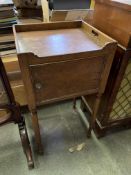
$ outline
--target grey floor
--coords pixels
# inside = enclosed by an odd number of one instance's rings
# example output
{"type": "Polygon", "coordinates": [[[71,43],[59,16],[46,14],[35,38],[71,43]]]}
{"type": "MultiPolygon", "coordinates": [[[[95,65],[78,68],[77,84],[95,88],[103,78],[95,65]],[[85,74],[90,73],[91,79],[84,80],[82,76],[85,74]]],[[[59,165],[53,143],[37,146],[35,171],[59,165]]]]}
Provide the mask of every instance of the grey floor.
{"type": "MultiPolygon", "coordinates": [[[[0,128],[0,175],[97,175],[131,175],[131,130],[122,131],[117,133],[111,134],[99,140],[98,141],[93,133],[91,139],[87,139],[85,130],[79,118],[84,116],[79,108],[79,101],[77,106],[78,110],[77,112],[72,110],[72,102],[67,103],[62,103],[58,105],[55,105],[48,107],[41,108],[39,111],[39,118],[42,136],[43,143],[45,152],[44,156],[39,156],[34,152],[35,165],[35,169],[31,170],[28,170],[25,157],[22,149],[17,127],[16,125],[10,124],[0,128]],[[77,145],[84,142],[87,145],[80,152],[76,151],[72,153],[69,152],[69,148],[77,145]]],[[[30,138],[33,151],[35,152],[33,133],[29,114],[26,114],[27,121],[26,121],[30,138]]]]}

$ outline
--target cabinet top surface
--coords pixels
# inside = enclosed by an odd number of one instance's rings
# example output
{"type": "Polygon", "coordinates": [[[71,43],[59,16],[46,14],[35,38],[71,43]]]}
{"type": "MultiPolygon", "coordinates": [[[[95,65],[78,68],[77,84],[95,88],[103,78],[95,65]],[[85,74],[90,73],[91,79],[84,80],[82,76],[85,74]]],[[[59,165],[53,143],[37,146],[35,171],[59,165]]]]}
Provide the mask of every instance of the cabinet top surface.
{"type": "Polygon", "coordinates": [[[44,57],[48,56],[61,55],[79,52],[82,52],[96,50],[100,49],[100,47],[94,42],[80,29],[60,29],[58,30],[42,31],[22,32],[17,34],[17,42],[19,49],[19,53],[24,53],[31,52],[38,56],[42,56],[44,57]]]}

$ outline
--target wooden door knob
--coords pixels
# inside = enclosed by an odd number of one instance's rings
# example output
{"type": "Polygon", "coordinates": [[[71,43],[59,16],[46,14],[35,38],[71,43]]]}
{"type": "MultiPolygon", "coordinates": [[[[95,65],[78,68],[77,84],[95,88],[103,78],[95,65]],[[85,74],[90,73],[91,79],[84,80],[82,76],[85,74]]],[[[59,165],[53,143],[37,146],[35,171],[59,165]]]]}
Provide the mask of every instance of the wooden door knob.
{"type": "Polygon", "coordinates": [[[42,88],[42,84],[39,82],[35,84],[35,88],[39,90],[42,88]]]}

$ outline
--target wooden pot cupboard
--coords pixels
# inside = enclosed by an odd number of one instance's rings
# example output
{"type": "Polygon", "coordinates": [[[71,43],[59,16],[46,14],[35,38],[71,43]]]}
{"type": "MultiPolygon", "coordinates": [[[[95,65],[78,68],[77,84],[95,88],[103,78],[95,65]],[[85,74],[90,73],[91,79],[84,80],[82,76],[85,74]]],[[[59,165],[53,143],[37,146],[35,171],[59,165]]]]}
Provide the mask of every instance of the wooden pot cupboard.
{"type": "Polygon", "coordinates": [[[41,105],[78,97],[88,94],[95,94],[96,98],[94,105],[94,110],[91,120],[89,129],[87,135],[90,136],[94,123],[102,94],[104,93],[106,84],[112,63],[117,46],[117,42],[95,28],[82,21],[74,21],[70,22],[59,22],[38,24],[16,25],[14,27],[14,33],[16,45],[17,54],[19,62],[23,80],[25,87],[28,104],[30,111],[32,115],[32,122],[35,134],[35,139],[38,147],[38,151],[42,152],[43,149],[41,139],[37,113],[37,106],[41,105]]]}
{"type": "MultiPolygon", "coordinates": [[[[116,1],[102,0],[96,0],[96,3],[93,17],[91,17],[91,20],[86,19],[89,23],[118,41],[119,45],[117,49],[108,80],[105,92],[102,98],[99,110],[98,111],[97,119],[95,123],[95,132],[99,137],[105,135],[106,131],[110,130],[112,127],[115,128],[123,126],[131,126],[131,113],[130,109],[131,109],[130,95],[131,91],[130,92],[131,72],[130,74],[131,66],[130,56],[131,42],[130,37],[131,25],[130,21],[131,17],[131,6],[130,1],[126,1],[120,0],[116,1]],[[122,89],[125,84],[124,91],[122,89]],[[126,96],[125,94],[126,91],[126,96]]],[[[24,86],[22,80],[20,71],[19,64],[16,57],[10,56],[12,57],[3,58],[3,60],[6,70],[8,73],[13,92],[14,92],[15,98],[21,105],[27,105],[27,101],[24,86]]],[[[82,107],[92,113],[95,96],[91,95],[89,96],[82,96],[82,107]]]]}
{"type": "MultiPolygon", "coordinates": [[[[104,136],[107,131],[114,128],[123,128],[123,126],[130,127],[131,125],[131,21],[131,1],[127,1],[119,0],[115,1],[103,0],[95,0],[95,7],[93,17],[92,25],[94,26],[103,32],[107,34],[118,41],[118,45],[114,60],[112,66],[110,74],[108,80],[105,92],[102,97],[96,120],[94,129],[98,137],[104,136]]],[[[81,105],[82,109],[87,111],[91,114],[94,108],[93,104],[96,96],[91,95],[89,96],[82,96],[82,103],[81,105]]],[[[91,117],[87,117],[88,119],[91,117]]]]}

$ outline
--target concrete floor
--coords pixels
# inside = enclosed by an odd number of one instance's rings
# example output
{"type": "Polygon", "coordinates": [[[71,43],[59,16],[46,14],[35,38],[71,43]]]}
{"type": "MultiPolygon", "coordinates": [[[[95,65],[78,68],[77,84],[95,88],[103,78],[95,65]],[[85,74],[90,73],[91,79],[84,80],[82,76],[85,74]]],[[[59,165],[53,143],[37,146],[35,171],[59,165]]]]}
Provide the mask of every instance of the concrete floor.
{"type": "MultiPolygon", "coordinates": [[[[10,124],[0,128],[0,175],[97,175],[131,175],[131,130],[128,130],[111,134],[99,140],[92,134],[92,139],[87,139],[85,130],[80,120],[80,113],[82,117],[84,117],[79,108],[79,101],[77,106],[78,112],[72,111],[72,101],[67,103],[62,103],[58,105],[54,105],[47,107],[45,107],[39,110],[39,118],[42,136],[43,143],[45,152],[44,156],[38,156],[35,152],[34,156],[35,164],[35,169],[32,170],[28,170],[25,157],[22,149],[17,127],[17,125],[10,124]],[[73,153],[71,153],[67,150],[71,147],[77,145],[83,142],[87,144],[81,152],[76,151],[73,153]]],[[[33,133],[30,119],[29,114],[26,114],[28,131],[33,149],[35,151],[33,133]]]]}

